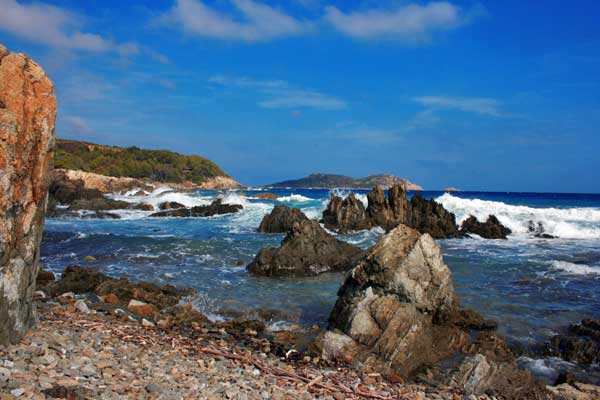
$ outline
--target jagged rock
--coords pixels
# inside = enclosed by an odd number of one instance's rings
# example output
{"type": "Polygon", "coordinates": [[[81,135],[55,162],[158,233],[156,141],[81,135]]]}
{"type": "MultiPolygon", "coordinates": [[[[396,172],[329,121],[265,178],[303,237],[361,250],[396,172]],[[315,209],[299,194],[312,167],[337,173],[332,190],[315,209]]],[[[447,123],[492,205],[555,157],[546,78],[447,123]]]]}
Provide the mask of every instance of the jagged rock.
{"type": "Polygon", "coordinates": [[[55,275],[53,272],[44,270],[45,269],[40,268],[36,280],[36,287],[39,288],[45,287],[48,284],[55,281],[55,275]]]}
{"type": "Polygon", "coordinates": [[[426,200],[420,195],[415,195],[410,199],[411,208],[409,225],[423,233],[427,233],[437,239],[457,237],[458,231],[454,214],[446,210],[443,206],[432,199],[426,200]]]}
{"type": "Polygon", "coordinates": [[[35,319],[32,299],[39,267],[39,246],[43,230],[49,181],[49,172],[52,168],[52,163],[55,135],[56,102],[53,84],[39,65],[24,54],[11,53],[2,45],[0,51],[0,344],[16,343],[34,323],[35,319]]]}
{"type": "Polygon", "coordinates": [[[129,208],[137,210],[146,211],[154,211],[155,209],[153,205],[145,203],[138,203],[140,204],[135,204],[130,206],[129,208]]]}
{"type": "Polygon", "coordinates": [[[92,268],[86,268],[79,266],[67,266],[62,272],[60,280],[52,282],[43,288],[51,296],[57,296],[63,293],[70,292],[78,294],[89,293],[94,292],[96,288],[102,283],[108,280],[114,280],[92,268]]]}
{"type": "Polygon", "coordinates": [[[331,193],[330,200],[326,209],[323,213],[322,223],[329,229],[336,229],[341,233],[346,233],[349,231],[357,231],[371,228],[371,224],[367,217],[366,211],[362,202],[355,197],[353,193],[343,199],[331,193]]]}
{"type": "Polygon", "coordinates": [[[146,317],[153,314],[157,312],[156,307],[152,305],[138,300],[133,299],[129,301],[128,306],[129,311],[136,314],[141,317],[146,317]]]}
{"type": "Polygon", "coordinates": [[[235,213],[243,209],[243,206],[238,204],[223,204],[221,199],[217,199],[209,205],[203,206],[197,206],[190,208],[181,208],[157,212],[150,215],[150,217],[207,217],[217,215],[235,213]]]}
{"type": "Polygon", "coordinates": [[[292,228],[283,240],[279,248],[263,248],[246,268],[255,275],[272,276],[310,276],[319,274],[324,272],[343,271],[351,268],[363,253],[363,251],[347,243],[337,240],[323,229],[317,221],[306,220],[294,224],[292,228]]]}
{"type": "Polygon", "coordinates": [[[600,386],[598,386],[577,382],[565,383],[553,387],[549,387],[550,391],[555,394],[557,399],[564,400],[595,400],[600,399],[600,386]]]}
{"type": "Polygon", "coordinates": [[[565,334],[556,335],[550,340],[549,349],[550,354],[560,357],[568,361],[584,364],[600,363],[600,320],[585,319],[581,323],[571,325],[565,334]]]}
{"type": "Polygon", "coordinates": [[[444,263],[440,248],[429,234],[422,234],[406,225],[399,225],[380,240],[347,276],[338,293],[338,299],[330,316],[329,331],[321,336],[316,344],[323,357],[358,361],[370,369],[389,375],[409,378],[432,366],[444,364],[455,366],[435,369],[445,372],[431,372],[439,383],[457,385],[464,388],[467,395],[494,394],[499,398],[550,399],[543,384],[534,379],[530,373],[519,369],[515,358],[502,339],[492,333],[480,333],[474,342],[471,337],[472,330],[493,329],[493,323],[485,320],[474,311],[461,310],[454,289],[450,271],[444,263]],[[458,360],[459,364],[449,363],[448,360],[458,360]]]}
{"type": "Polygon", "coordinates": [[[266,215],[261,222],[257,232],[266,233],[286,233],[292,228],[294,224],[304,221],[308,221],[308,219],[302,211],[296,208],[291,208],[284,205],[278,205],[273,208],[270,214],[266,215]]]}
{"type": "Polygon", "coordinates": [[[384,188],[377,186],[367,194],[368,205],[365,211],[361,202],[352,195],[343,200],[333,194],[327,208],[323,213],[323,221],[328,229],[336,229],[342,233],[352,230],[368,229],[375,226],[380,226],[388,232],[400,224],[403,224],[416,229],[423,233],[428,233],[436,239],[456,237],[458,233],[454,214],[450,213],[440,204],[432,200],[426,200],[420,195],[413,196],[409,202],[406,196],[406,191],[399,185],[390,187],[386,199],[384,188]]]}
{"type": "Polygon", "coordinates": [[[181,204],[182,203],[168,201],[166,202],[160,203],[158,207],[160,211],[161,210],[165,210],[174,209],[185,208],[185,205],[181,204]]]}
{"type": "Polygon", "coordinates": [[[489,215],[485,223],[479,222],[475,216],[471,216],[461,223],[461,234],[468,234],[470,233],[475,234],[487,239],[507,239],[507,236],[513,232],[510,229],[506,227],[493,215],[489,215]]]}

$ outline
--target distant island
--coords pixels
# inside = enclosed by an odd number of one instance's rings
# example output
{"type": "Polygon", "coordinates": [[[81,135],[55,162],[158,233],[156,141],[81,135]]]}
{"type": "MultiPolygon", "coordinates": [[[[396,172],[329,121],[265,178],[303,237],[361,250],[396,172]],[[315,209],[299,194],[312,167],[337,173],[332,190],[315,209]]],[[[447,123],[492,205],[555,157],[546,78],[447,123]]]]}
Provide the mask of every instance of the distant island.
{"type": "Polygon", "coordinates": [[[403,185],[408,190],[424,190],[421,186],[413,183],[406,179],[389,174],[383,174],[373,175],[363,178],[355,178],[341,175],[316,173],[306,177],[294,180],[289,180],[264,186],[275,188],[321,188],[330,189],[334,188],[355,189],[370,189],[378,185],[387,188],[397,184],[403,185]]]}
{"type": "Polygon", "coordinates": [[[444,188],[443,191],[448,192],[459,192],[463,190],[457,188],[451,187],[446,187],[448,188],[444,188]]]}

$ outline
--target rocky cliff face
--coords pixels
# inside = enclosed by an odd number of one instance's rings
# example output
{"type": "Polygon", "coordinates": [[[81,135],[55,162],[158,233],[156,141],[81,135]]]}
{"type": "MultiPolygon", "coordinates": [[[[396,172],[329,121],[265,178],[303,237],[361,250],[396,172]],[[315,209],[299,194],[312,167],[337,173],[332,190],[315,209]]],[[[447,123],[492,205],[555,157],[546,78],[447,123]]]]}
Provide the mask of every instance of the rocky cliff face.
{"type": "Polygon", "coordinates": [[[48,172],[51,166],[55,136],[56,103],[53,84],[40,66],[24,54],[10,53],[0,44],[0,344],[16,343],[34,322],[34,312],[32,300],[39,263],[39,248],[43,227],[49,181],[48,172]]]}

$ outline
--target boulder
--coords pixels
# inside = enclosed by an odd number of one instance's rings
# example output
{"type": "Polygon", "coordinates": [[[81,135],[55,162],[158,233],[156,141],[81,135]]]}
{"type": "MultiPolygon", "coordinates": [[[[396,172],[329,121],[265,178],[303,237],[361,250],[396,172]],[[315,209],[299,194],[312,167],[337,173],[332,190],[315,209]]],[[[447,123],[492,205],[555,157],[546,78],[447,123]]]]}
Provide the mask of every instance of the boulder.
{"type": "Polygon", "coordinates": [[[152,315],[157,312],[156,307],[152,305],[138,300],[133,299],[129,301],[128,306],[129,311],[136,314],[141,317],[146,317],[152,315]]]}
{"type": "Polygon", "coordinates": [[[144,211],[154,211],[155,209],[153,205],[145,203],[137,203],[139,204],[130,205],[129,208],[132,209],[144,211]]]}
{"type": "Polygon", "coordinates": [[[193,295],[196,292],[192,289],[179,289],[170,285],[165,285],[161,286],[148,282],[132,282],[126,279],[121,279],[117,280],[111,279],[103,282],[95,288],[96,294],[100,296],[114,295],[121,301],[129,303],[132,299],[152,305],[160,310],[167,307],[175,306],[184,297],[193,295]]]}
{"type": "Polygon", "coordinates": [[[55,139],[56,101],[53,84],[39,65],[24,54],[12,53],[0,44],[0,344],[17,343],[35,321],[33,298],[40,257],[40,241],[42,236],[55,139]]]}
{"type": "Polygon", "coordinates": [[[321,221],[328,229],[336,229],[341,233],[346,233],[350,231],[357,231],[371,228],[371,223],[367,217],[366,211],[362,202],[356,198],[353,192],[344,199],[331,193],[330,200],[326,209],[323,213],[323,217],[321,221]]]}
{"type": "Polygon", "coordinates": [[[311,276],[326,272],[342,271],[350,269],[363,254],[363,250],[336,239],[322,228],[317,221],[306,220],[295,223],[281,243],[280,248],[263,248],[246,268],[253,274],[267,276],[311,276]]]}
{"type": "Polygon", "coordinates": [[[564,334],[555,335],[550,341],[549,346],[549,354],[557,356],[571,362],[582,364],[587,364],[600,363],[600,320],[585,319],[580,323],[570,325],[564,334]]]}
{"type": "Polygon", "coordinates": [[[270,214],[266,215],[261,222],[257,232],[266,233],[286,233],[292,228],[295,223],[299,223],[303,221],[308,221],[308,219],[302,211],[296,208],[291,208],[284,205],[278,205],[273,208],[270,214]]]}
{"type": "Polygon", "coordinates": [[[475,216],[471,216],[462,222],[460,231],[463,235],[471,233],[487,239],[507,239],[507,236],[513,232],[510,229],[506,227],[493,215],[489,215],[485,223],[479,222],[475,216]]]}
{"type": "Polygon", "coordinates": [[[150,217],[206,217],[223,214],[236,213],[243,209],[243,206],[238,204],[223,204],[221,199],[217,199],[209,205],[201,206],[197,206],[190,208],[180,208],[162,211],[151,214],[150,217]]]}
{"type": "Polygon", "coordinates": [[[44,287],[50,283],[55,281],[55,275],[53,272],[44,270],[45,269],[40,268],[36,279],[36,288],[42,288],[44,287]]]}
{"type": "Polygon", "coordinates": [[[103,274],[92,268],[86,268],[79,266],[67,266],[62,272],[60,280],[51,282],[43,288],[51,296],[57,296],[63,293],[72,292],[77,294],[90,293],[94,292],[96,288],[103,282],[114,279],[103,274]]]}
{"type": "Polygon", "coordinates": [[[490,332],[476,332],[495,328],[493,322],[487,321],[473,311],[460,309],[458,299],[455,293],[449,268],[444,263],[440,248],[429,234],[421,234],[416,230],[401,224],[381,238],[348,274],[338,293],[338,299],[329,318],[329,330],[320,336],[315,345],[323,358],[357,361],[367,369],[403,379],[416,377],[433,380],[441,384],[462,387],[467,395],[492,394],[499,398],[532,399],[551,399],[550,395],[543,384],[535,379],[529,372],[519,369],[516,360],[503,339],[490,332]]]}

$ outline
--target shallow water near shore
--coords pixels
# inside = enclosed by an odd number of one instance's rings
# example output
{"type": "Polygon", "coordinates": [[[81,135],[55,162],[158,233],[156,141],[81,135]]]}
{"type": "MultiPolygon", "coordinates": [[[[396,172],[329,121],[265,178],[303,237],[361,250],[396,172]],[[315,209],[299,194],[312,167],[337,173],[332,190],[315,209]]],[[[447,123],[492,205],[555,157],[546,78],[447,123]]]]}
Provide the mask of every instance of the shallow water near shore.
{"type": "MultiPolygon", "coordinates": [[[[252,277],[244,269],[261,247],[278,245],[284,235],[260,234],[255,231],[262,218],[276,203],[300,208],[311,218],[319,217],[329,197],[330,190],[269,190],[278,196],[277,200],[253,199],[258,190],[237,191],[225,193],[209,191],[182,193],[159,189],[145,196],[115,195],[117,199],[156,205],[164,201],[177,201],[187,206],[208,204],[217,196],[224,197],[224,202],[244,205],[241,213],[207,218],[148,218],[149,212],[123,210],[121,220],[47,219],[42,248],[42,263],[45,268],[59,273],[67,265],[77,264],[94,267],[111,275],[195,288],[198,294],[192,300],[199,309],[214,319],[250,315],[255,308],[271,309],[274,316],[269,323],[276,328],[295,323],[325,325],[344,274],[324,274],[317,277],[280,279],[252,277]]],[[[446,261],[452,271],[455,286],[462,303],[498,321],[500,333],[506,335],[514,346],[523,349],[522,364],[549,381],[555,377],[556,367],[564,363],[557,359],[545,358],[531,350],[568,325],[584,318],[600,318],[600,195],[461,192],[456,193],[422,192],[425,197],[434,198],[455,214],[459,223],[471,214],[483,219],[493,213],[514,232],[507,240],[457,239],[440,241],[446,261]],[[554,235],[559,239],[536,239],[528,231],[528,222],[542,223],[547,233],[554,235]]],[[[337,237],[363,248],[372,245],[383,232],[380,228],[337,237]]],[[[591,368],[579,372],[599,377],[597,369],[591,368]]],[[[355,191],[364,203],[368,191],[355,191]]],[[[336,191],[344,196],[349,191],[336,191]]]]}

